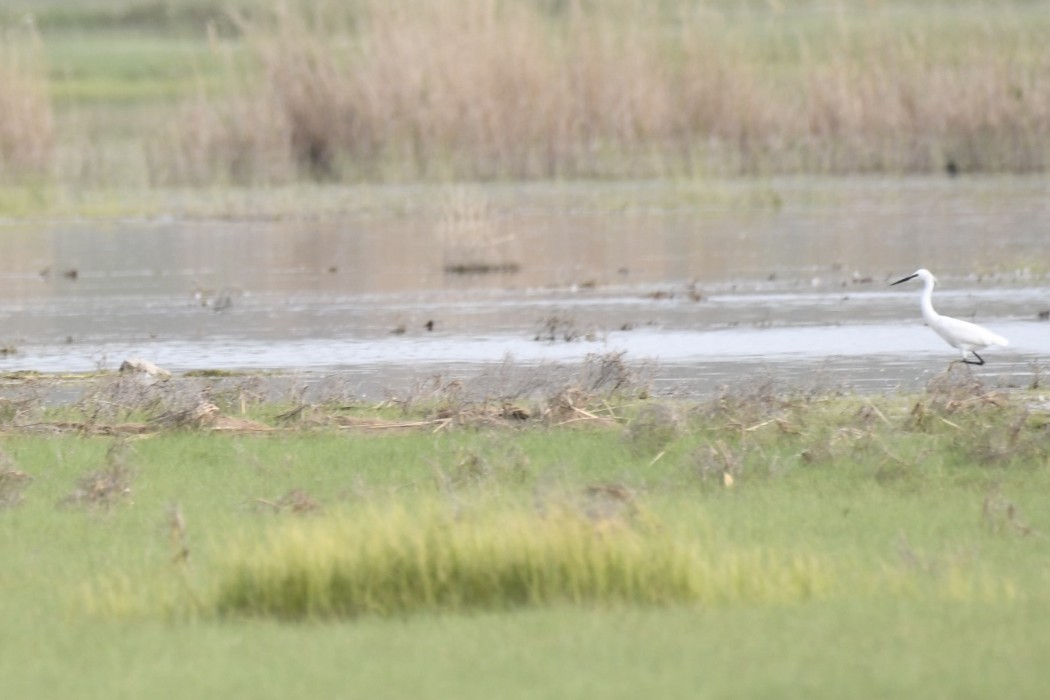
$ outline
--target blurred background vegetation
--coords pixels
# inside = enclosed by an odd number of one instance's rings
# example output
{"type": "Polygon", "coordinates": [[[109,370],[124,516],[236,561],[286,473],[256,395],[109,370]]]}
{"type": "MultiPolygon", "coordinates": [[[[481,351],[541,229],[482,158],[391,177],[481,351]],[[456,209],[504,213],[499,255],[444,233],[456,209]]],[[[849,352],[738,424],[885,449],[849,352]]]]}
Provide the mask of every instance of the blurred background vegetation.
{"type": "Polygon", "coordinates": [[[358,0],[310,3],[275,0],[0,0],[0,184],[46,200],[57,191],[262,186],[309,182],[381,182],[609,178],[684,178],[790,174],[1043,173],[1050,158],[1050,54],[1043,49],[1050,23],[1045,3],[1021,0],[961,0],[950,2],[767,0],[750,2],[670,0],[358,0]]]}

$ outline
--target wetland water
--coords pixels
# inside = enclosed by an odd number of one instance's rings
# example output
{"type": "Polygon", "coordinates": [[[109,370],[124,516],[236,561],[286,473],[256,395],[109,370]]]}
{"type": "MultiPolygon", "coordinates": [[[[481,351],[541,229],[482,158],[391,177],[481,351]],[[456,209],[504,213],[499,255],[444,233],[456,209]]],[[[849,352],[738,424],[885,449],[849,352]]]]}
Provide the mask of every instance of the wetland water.
{"type": "Polygon", "coordinates": [[[943,369],[957,354],[921,324],[918,284],[889,288],[887,283],[924,265],[941,278],[934,302],[940,312],[974,320],[1011,339],[1010,348],[989,350],[980,374],[1006,384],[1028,384],[1050,349],[1050,323],[1039,317],[1050,308],[1050,182],[1041,178],[923,179],[794,179],[704,185],[638,183],[345,189],[348,214],[315,221],[186,221],[177,216],[144,221],[19,223],[0,224],[0,342],[15,351],[0,357],[0,371],[75,372],[117,367],[127,357],[143,357],[177,373],[193,369],[270,370],[305,377],[343,373],[367,395],[436,373],[466,377],[509,364],[577,363],[590,353],[620,352],[651,369],[658,393],[694,393],[763,373],[787,379],[818,378],[860,390],[916,386],[943,369]],[[453,272],[488,266],[499,270],[484,275],[453,272]]]}

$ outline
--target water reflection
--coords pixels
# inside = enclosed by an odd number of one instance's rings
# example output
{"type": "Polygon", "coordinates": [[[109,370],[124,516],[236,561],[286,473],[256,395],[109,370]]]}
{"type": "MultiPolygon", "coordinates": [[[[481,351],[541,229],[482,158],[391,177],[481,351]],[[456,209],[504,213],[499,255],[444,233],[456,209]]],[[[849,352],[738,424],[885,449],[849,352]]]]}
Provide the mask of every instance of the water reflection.
{"type": "Polygon", "coordinates": [[[674,364],[762,360],[787,364],[838,356],[911,357],[917,350],[907,335],[889,331],[918,318],[916,295],[883,289],[885,281],[922,265],[933,269],[945,284],[938,294],[939,309],[1021,337],[1010,361],[1033,362],[1045,354],[1048,325],[1033,322],[1049,306],[1046,231],[1050,229],[1050,193],[1043,179],[782,180],[698,185],[639,183],[403,188],[385,196],[407,203],[332,222],[74,222],[0,225],[0,341],[20,351],[0,360],[0,369],[72,370],[116,364],[131,351],[177,368],[214,367],[320,368],[431,362],[490,363],[509,353],[530,361],[575,358],[581,347],[546,348],[532,340],[537,324],[556,315],[612,348],[674,364]],[[517,273],[464,276],[445,272],[455,262],[517,265],[517,273]]]}

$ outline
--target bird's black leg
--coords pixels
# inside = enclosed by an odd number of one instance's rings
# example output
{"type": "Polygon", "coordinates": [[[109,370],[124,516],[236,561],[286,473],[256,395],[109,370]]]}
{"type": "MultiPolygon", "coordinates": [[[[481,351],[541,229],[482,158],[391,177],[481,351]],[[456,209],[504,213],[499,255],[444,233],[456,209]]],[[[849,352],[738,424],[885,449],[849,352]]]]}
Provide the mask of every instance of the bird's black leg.
{"type": "Polygon", "coordinates": [[[986,363],[981,356],[976,352],[971,350],[970,352],[977,358],[977,361],[970,360],[965,358],[962,361],[963,363],[968,364],[980,366],[986,363]]]}

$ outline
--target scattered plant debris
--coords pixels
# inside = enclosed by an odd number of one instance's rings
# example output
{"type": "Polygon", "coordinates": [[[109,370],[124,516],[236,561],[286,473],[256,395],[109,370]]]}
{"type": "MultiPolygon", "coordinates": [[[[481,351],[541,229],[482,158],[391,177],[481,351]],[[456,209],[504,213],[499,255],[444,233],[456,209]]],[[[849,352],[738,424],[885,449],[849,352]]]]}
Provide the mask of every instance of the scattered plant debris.
{"type": "Polygon", "coordinates": [[[24,492],[32,481],[32,477],[15,467],[13,459],[5,452],[0,449],[0,508],[10,508],[21,504],[24,499],[24,492]]]}
{"type": "Polygon", "coordinates": [[[557,341],[572,342],[585,338],[586,333],[579,328],[574,318],[553,314],[540,320],[538,329],[534,336],[534,340],[542,342],[548,342],[552,343],[557,341]]]}
{"type": "Polygon", "coordinates": [[[691,459],[697,475],[704,481],[715,479],[720,481],[726,486],[732,486],[742,473],[743,469],[743,459],[736,453],[722,440],[717,440],[712,444],[708,444],[698,447],[693,451],[691,459]]]}
{"type": "Polygon", "coordinates": [[[582,505],[583,515],[597,525],[606,527],[625,523],[638,515],[640,511],[634,492],[626,486],[620,483],[588,485],[583,492],[584,501],[582,505]]]}
{"type": "Polygon", "coordinates": [[[49,383],[47,380],[30,376],[20,386],[15,396],[11,397],[0,397],[0,426],[25,426],[39,420],[43,411],[43,395],[49,383]]]}
{"type": "Polygon", "coordinates": [[[580,384],[584,391],[604,397],[622,396],[644,399],[649,395],[651,372],[647,366],[632,367],[625,360],[625,350],[598,354],[592,353],[586,356],[580,369],[580,384]]]}
{"type": "Polygon", "coordinates": [[[530,473],[530,460],[521,448],[515,444],[494,440],[490,440],[477,447],[459,449],[447,459],[431,461],[431,467],[437,484],[442,490],[447,491],[471,485],[494,482],[524,483],[530,473]]]}
{"type": "Polygon", "coordinates": [[[984,526],[991,532],[995,534],[1003,534],[1009,532],[1015,532],[1023,536],[1032,535],[1035,531],[1024,521],[1016,504],[1004,497],[997,486],[989,492],[983,500],[981,513],[984,526]]]}
{"type": "Polygon", "coordinates": [[[650,403],[642,406],[637,415],[628,424],[625,438],[632,451],[641,454],[657,454],[666,448],[668,444],[676,438],[682,425],[672,405],[661,403],[650,403]]]}
{"type": "Polygon", "coordinates": [[[186,523],[180,504],[174,503],[168,507],[166,514],[167,518],[167,526],[169,533],[170,548],[172,553],[171,559],[173,564],[184,566],[189,563],[190,551],[186,523]]]}
{"type": "Polygon", "coordinates": [[[304,490],[300,489],[292,489],[276,500],[260,498],[253,499],[253,504],[266,508],[275,513],[289,512],[294,515],[304,515],[316,512],[321,509],[321,504],[304,490]]]}
{"type": "Polygon", "coordinates": [[[133,471],[126,463],[128,448],[124,441],[118,440],[111,445],[106,456],[106,466],[87,474],[79,479],[73,492],[63,500],[62,504],[86,507],[92,509],[108,509],[129,498],[131,494],[131,484],[134,476],[133,471]]]}
{"type": "Polygon", "coordinates": [[[200,429],[214,425],[220,414],[220,410],[216,405],[202,397],[190,405],[180,408],[163,411],[152,418],[151,422],[164,428],[171,429],[185,428],[200,429]]]}

